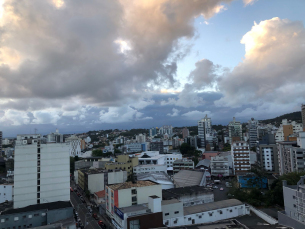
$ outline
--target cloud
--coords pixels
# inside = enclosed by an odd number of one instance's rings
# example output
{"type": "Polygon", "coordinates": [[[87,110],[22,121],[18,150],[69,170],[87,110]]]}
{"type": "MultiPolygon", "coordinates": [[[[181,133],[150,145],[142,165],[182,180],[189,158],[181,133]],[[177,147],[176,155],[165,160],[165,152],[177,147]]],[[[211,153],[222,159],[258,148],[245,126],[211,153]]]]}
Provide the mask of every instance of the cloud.
{"type": "Polygon", "coordinates": [[[224,97],[214,103],[219,106],[237,107],[246,104],[259,104],[263,102],[273,102],[279,104],[285,104],[298,98],[305,99],[304,91],[305,83],[304,70],[305,72],[305,50],[304,46],[305,34],[305,29],[301,21],[291,21],[287,19],[273,18],[259,23],[255,23],[251,30],[243,36],[241,43],[245,45],[245,57],[243,61],[233,69],[233,71],[218,79],[218,85],[219,91],[223,93],[224,97]]]}
{"type": "Polygon", "coordinates": [[[197,110],[193,110],[195,111],[191,111],[183,114],[181,115],[183,116],[187,119],[195,120],[199,120],[205,117],[205,115],[208,115],[210,118],[212,115],[213,114],[209,111],[206,111],[202,112],[197,110]]]}
{"type": "Polygon", "coordinates": [[[5,111],[0,113],[0,121],[1,125],[8,126],[12,125],[15,126],[26,124],[28,124],[30,123],[30,119],[29,115],[25,112],[9,109],[5,111]]]}
{"type": "Polygon", "coordinates": [[[258,1],[256,0],[243,0],[245,6],[254,4],[254,2],[258,1]]]}
{"type": "Polygon", "coordinates": [[[169,116],[174,117],[179,115],[180,111],[178,109],[174,108],[172,110],[173,113],[171,113],[173,114],[169,113],[166,115],[169,116]]]}

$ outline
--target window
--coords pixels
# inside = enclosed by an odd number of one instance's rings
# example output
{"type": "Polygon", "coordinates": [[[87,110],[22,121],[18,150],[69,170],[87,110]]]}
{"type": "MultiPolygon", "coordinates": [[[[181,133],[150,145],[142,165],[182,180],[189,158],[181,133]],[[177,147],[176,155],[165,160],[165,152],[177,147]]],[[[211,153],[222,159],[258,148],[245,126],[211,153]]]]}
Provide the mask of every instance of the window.
{"type": "Polygon", "coordinates": [[[135,189],[133,189],[131,190],[132,194],[137,194],[137,190],[135,189]]]}
{"type": "Polygon", "coordinates": [[[191,221],[191,218],[188,218],[188,221],[191,221]]]}
{"type": "Polygon", "coordinates": [[[175,211],[174,214],[178,214],[179,212],[180,211],[175,211]]]}
{"type": "Polygon", "coordinates": [[[24,215],[23,218],[26,218],[26,215],[24,215]]]}
{"type": "Polygon", "coordinates": [[[32,218],[32,215],[29,215],[28,218],[32,218]]]}
{"type": "Polygon", "coordinates": [[[38,214],[34,214],[35,217],[40,215],[38,214]]]}
{"type": "Polygon", "coordinates": [[[140,229],[140,223],[138,218],[137,220],[133,220],[129,222],[130,226],[129,228],[132,229],[140,229]]]}
{"type": "Polygon", "coordinates": [[[170,213],[165,213],[165,216],[168,216],[169,214],[170,213]]]}
{"type": "Polygon", "coordinates": [[[19,219],[19,217],[14,217],[14,221],[18,221],[19,219]]]}
{"type": "Polygon", "coordinates": [[[1,223],[5,222],[5,219],[1,219],[1,223]]]}

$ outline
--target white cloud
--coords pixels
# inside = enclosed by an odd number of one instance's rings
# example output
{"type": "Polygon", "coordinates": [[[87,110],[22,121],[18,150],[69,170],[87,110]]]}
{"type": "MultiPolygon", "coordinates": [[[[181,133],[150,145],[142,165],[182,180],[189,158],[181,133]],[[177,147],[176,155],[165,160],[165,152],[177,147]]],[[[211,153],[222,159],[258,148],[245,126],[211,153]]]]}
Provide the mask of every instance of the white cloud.
{"type": "Polygon", "coordinates": [[[179,115],[180,111],[178,109],[174,108],[172,110],[173,113],[171,113],[173,114],[169,113],[166,115],[169,116],[174,117],[179,115]]]}
{"type": "Polygon", "coordinates": [[[27,113],[27,112],[20,111],[16,110],[9,109],[3,112],[2,111],[2,115],[0,115],[0,123],[5,126],[13,125],[15,126],[19,125],[28,124],[30,123],[30,118],[27,113]]]}
{"type": "Polygon", "coordinates": [[[254,2],[258,1],[256,0],[243,0],[245,6],[254,4],[254,2]]]}
{"type": "Polygon", "coordinates": [[[191,111],[183,114],[181,115],[187,118],[187,119],[194,120],[199,120],[205,117],[205,115],[208,115],[210,118],[212,115],[213,114],[209,111],[206,111],[202,112],[197,110],[193,110],[195,111],[191,111]]]}

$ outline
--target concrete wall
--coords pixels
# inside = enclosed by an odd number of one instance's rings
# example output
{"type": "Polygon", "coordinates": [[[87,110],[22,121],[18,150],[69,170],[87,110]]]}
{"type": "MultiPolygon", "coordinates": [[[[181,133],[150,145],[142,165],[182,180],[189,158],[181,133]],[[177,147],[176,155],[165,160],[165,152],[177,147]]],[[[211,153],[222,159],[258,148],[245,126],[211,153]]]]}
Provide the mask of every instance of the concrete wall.
{"type": "Polygon", "coordinates": [[[67,208],[64,208],[52,210],[47,211],[47,220],[48,224],[51,223],[52,223],[65,219],[73,217],[73,208],[71,207],[67,208]]]}
{"type": "MultiPolygon", "coordinates": [[[[172,218],[183,217],[184,213],[183,208],[183,203],[181,202],[177,202],[179,203],[174,203],[170,204],[162,205],[162,208],[163,220],[166,220],[172,218]]],[[[169,226],[171,226],[170,224],[169,226]]]]}
{"type": "Polygon", "coordinates": [[[178,199],[183,202],[183,206],[185,207],[207,203],[214,202],[214,194],[212,193],[201,193],[197,194],[193,194],[185,196],[182,196],[178,199]]]}
{"type": "Polygon", "coordinates": [[[285,216],[285,212],[278,212],[278,222],[279,224],[291,227],[295,229],[303,229],[305,228],[305,224],[286,215],[285,216]]]}
{"type": "Polygon", "coordinates": [[[92,174],[88,175],[88,189],[92,194],[96,192],[104,190],[104,173],[100,173],[96,174],[92,174]]]}
{"type": "Polygon", "coordinates": [[[111,184],[124,183],[127,179],[127,171],[120,171],[116,172],[108,172],[108,182],[109,186],[111,184]]]}
{"type": "Polygon", "coordinates": [[[12,201],[13,199],[13,184],[4,184],[0,185],[0,203],[2,203],[6,201],[12,201]]]}
{"type": "Polygon", "coordinates": [[[284,202],[285,210],[285,214],[290,217],[297,220],[298,218],[297,212],[295,206],[294,208],[294,204],[296,206],[297,204],[296,199],[292,196],[297,196],[297,191],[294,189],[289,188],[284,186],[283,189],[284,202]]]}

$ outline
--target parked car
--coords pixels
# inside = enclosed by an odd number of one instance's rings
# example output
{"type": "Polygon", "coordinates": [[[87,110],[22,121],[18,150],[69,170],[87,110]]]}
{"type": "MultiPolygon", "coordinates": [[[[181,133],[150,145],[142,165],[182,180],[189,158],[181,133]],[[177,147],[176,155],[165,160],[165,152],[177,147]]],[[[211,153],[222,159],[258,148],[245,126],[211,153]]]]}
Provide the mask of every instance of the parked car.
{"type": "Polygon", "coordinates": [[[97,215],[98,214],[93,213],[92,216],[94,219],[98,220],[99,219],[97,215]]]}
{"type": "Polygon", "coordinates": [[[98,223],[101,227],[104,225],[103,221],[101,220],[99,220],[98,223]]]}
{"type": "Polygon", "coordinates": [[[217,189],[219,187],[215,186],[214,185],[214,189],[217,189]]]}
{"type": "Polygon", "coordinates": [[[73,192],[73,190],[71,186],[70,188],[70,192],[73,192]]]}
{"type": "Polygon", "coordinates": [[[221,187],[220,190],[221,191],[225,190],[221,187]]]}

